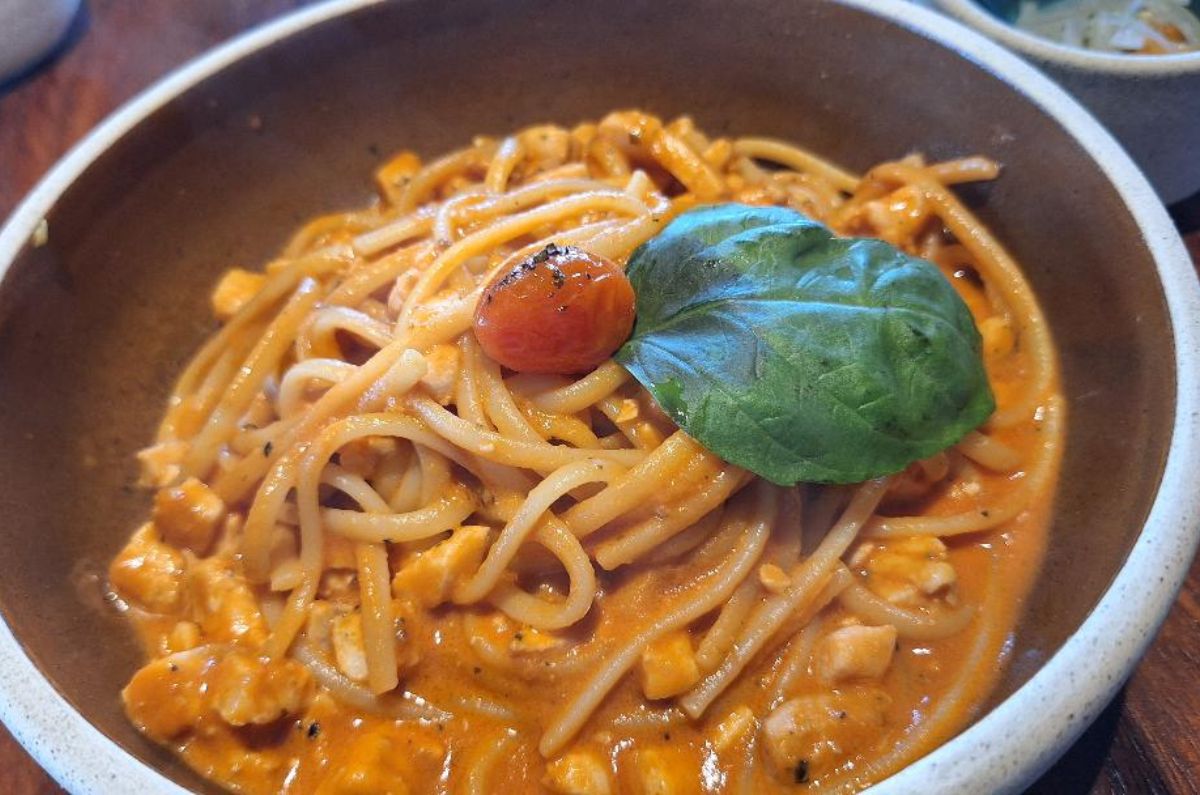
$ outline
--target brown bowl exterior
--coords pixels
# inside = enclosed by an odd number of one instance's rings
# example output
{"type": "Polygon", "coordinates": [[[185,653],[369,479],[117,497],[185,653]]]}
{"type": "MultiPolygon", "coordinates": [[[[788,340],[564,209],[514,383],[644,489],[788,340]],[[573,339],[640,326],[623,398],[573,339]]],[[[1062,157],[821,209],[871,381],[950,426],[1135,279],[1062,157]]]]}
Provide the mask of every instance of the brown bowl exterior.
{"type": "Polygon", "coordinates": [[[386,4],[364,8],[268,47],[196,86],[151,116],[95,162],[51,210],[49,244],[24,250],[0,286],[0,597],[0,611],[50,681],[102,732],[185,787],[212,789],[127,725],[116,695],[141,659],[129,630],[102,600],[105,565],[147,511],[149,497],[136,489],[135,451],[150,441],[172,380],[213,325],[207,310],[207,293],[223,268],[261,265],[304,218],[368,201],[372,168],[397,148],[413,148],[429,156],[457,147],[479,133],[498,134],[529,123],[595,118],[614,108],[638,106],[665,116],[690,112],[707,131],[772,135],[798,142],[853,169],[918,150],[939,158],[979,152],[1002,161],[1006,171],[996,183],[967,191],[968,200],[1022,263],[1044,305],[1059,347],[1069,405],[1069,440],[1046,565],[1014,642],[1012,663],[994,700],[1015,691],[1082,622],[1120,567],[1152,502],[1170,440],[1175,392],[1169,319],[1151,256],[1121,198],[1073,138],[1014,88],[966,59],[891,23],[833,2],[744,2],[664,0],[632,3],[582,2],[456,0],[386,4]]]}

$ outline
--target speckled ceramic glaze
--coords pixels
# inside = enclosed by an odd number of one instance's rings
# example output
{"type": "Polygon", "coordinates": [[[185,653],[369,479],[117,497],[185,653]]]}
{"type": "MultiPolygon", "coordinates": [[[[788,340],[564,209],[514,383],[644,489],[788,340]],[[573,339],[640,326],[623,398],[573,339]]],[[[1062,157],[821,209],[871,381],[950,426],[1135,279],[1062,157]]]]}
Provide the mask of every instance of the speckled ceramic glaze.
{"type": "Polygon", "coordinates": [[[1186,251],[1149,184],[1111,137],[1062,90],[1005,49],[942,16],[896,0],[579,0],[470,0],[395,2],[344,0],[314,7],[239,38],[171,75],[106,121],[49,173],[0,233],[0,627],[0,718],[58,780],[75,792],[215,791],[167,752],[141,738],[122,716],[117,693],[141,660],[128,628],[102,602],[104,567],[147,511],[148,496],[135,490],[134,452],[150,440],[170,384],[211,327],[206,293],[224,267],[264,262],[302,219],[367,201],[371,170],[388,152],[410,147],[430,156],[455,148],[477,133],[498,134],[529,123],[595,118],[615,107],[641,106],[662,116],[688,112],[707,130],[793,139],[853,169],[919,149],[939,158],[982,152],[1005,163],[1003,178],[962,192],[1022,264],[1044,307],[1058,345],[1069,409],[1068,444],[1044,568],[1013,640],[1011,662],[983,716],[961,735],[881,785],[880,791],[949,793],[1015,790],[1033,778],[1072,741],[1127,676],[1166,613],[1187,568],[1197,538],[1199,290],[1186,251]],[[48,220],[48,243],[31,242],[42,218],[48,220]]]}
{"type": "Polygon", "coordinates": [[[1095,52],[1058,44],[1018,29],[991,15],[973,0],[933,0],[942,9],[1040,66],[1076,97],[1110,129],[1145,172],[1167,204],[1200,192],[1200,52],[1155,56],[1133,56],[1095,52]]]}

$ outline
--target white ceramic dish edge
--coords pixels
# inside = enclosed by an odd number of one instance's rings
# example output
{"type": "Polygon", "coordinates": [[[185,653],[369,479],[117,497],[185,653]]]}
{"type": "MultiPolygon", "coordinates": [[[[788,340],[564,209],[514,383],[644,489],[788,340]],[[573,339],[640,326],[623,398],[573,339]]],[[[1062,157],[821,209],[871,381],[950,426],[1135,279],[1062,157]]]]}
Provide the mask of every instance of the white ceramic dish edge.
{"type": "MultiPolygon", "coordinates": [[[[1120,147],[1080,105],[1036,70],[981,35],[935,13],[899,0],[838,0],[844,4],[887,19],[961,53],[1015,85],[1074,136],[1102,168],[1129,207],[1155,258],[1168,301],[1177,361],[1177,402],[1171,449],[1155,503],[1128,560],[1087,620],[1028,683],[958,737],[871,790],[875,792],[949,793],[1014,791],[1046,769],[1107,703],[1134,666],[1170,608],[1195,551],[1200,513],[1200,496],[1192,487],[1200,471],[1200,290],[1189,257],[1153,189],[1120,147]]],[[[57,781],[73,793],[142,792],[183,793],[182,789],[128,754],[79,715],[41,674],[6,624],[0,622],[0,719],[57,781]]],[[[246,33],[176,70],[114,113],[68,153],[31,192],[0,231],[0,278],[65,189],[101,154],[148,115],[194,85],[241,58],[304,29],[381,0],[331,0],[246,33]]]]}

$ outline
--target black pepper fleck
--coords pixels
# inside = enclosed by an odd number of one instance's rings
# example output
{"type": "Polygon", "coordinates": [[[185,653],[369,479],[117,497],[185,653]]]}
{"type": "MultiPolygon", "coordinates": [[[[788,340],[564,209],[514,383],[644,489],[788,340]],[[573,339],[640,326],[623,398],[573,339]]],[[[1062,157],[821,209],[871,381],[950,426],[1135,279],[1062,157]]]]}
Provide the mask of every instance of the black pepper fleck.
{"type": "Polygon", "coordinates": [[[545,248],[533,255],[533,257],[528,261],[535,265],[545,262],[551,257],[560,255],[565,253],[565,250],[561,249],[551,241],[545,248]]]}
{"type": "Polygon", "coordinates": [[[319,723],[315,721],[309,725],[307,732],[307,737],[310,739],[314,739],[320,734],[321,728],[319,723]]]}
{"type": "Polygon", "coordinates": [[[263,448],[263,453],[264,457],[269,457],[273,450],[273,446],[272,442],[268,441],[263,448]]]}
{"type": "Polygon", "coordinates": [[[800,760],[793,771],[794,778],[794,782],[798,784],[807,783],[809,772],[809,764],[807,760],[800,760]]]}
{"type": "MultiPolygon", "coordinates": [[[[549,243],[541,250],[514,267],[502,278],[495,284],[495,288],[503,288],[519,279],[526,273],[535,269],[540,264],[547,262],[550,258],[565,255],[570,252],[570,248],[561,248],[553,243],[549,243]]],[[[552,265],[552,275],[557,286],[561,287],[566,277],[556,266],[552,265]]]]}
{"type": "Polygon", "coordinates": [[[497,288],[506,287],[521,278],[523,274],[536,269],[537,262],[533,260],[526,260],[516,266],[505,275],[496,285],[497,288]]]}

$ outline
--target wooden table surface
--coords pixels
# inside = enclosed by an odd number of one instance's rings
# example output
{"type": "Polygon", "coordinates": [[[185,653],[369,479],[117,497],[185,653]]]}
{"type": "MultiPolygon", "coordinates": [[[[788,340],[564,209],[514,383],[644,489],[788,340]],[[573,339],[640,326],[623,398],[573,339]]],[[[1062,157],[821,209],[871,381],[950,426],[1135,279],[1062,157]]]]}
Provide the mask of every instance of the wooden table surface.
{"type": "MultiPolygon", "coordinates": [[[[76,141],[117,106],[170,69],[241,30],[313,0],[89,0],[63,46],[53,58],[20,77],[0,86],[0,218],[7,215],[38,178],[76,141]]],[[[1114,793],[1200,793],[1200,562],[1192,570],[1184,590],[1158,638],[1124,690],[1066,756],[1031,791],[1038,793],[1114,793]]],[[[0,726],[0,793],[23,795],[61,791],[0,726]]],[[[1195,260],[1200,264],[1200,233],[1187,239],[1195,260]]],[[[1183,211],[1195,226],[1197,210],[1183,211]]]]}

